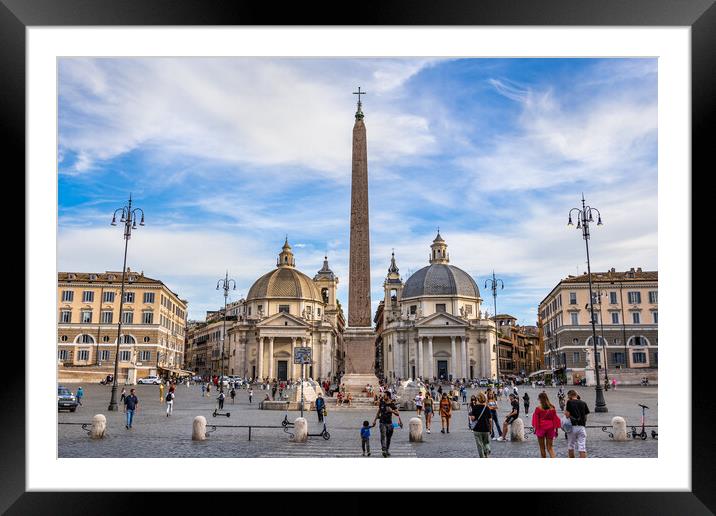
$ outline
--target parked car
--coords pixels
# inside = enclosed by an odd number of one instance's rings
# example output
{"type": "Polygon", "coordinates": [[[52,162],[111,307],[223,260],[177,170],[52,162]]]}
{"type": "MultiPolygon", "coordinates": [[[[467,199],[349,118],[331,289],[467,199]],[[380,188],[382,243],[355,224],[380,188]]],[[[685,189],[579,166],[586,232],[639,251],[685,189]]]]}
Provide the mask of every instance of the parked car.
{"type": "Polygon", "coordinates": [[[137,384],[152,384],[157,385],[161,383],[161,379],[157,376],[146,376],[148,377],[140,378],[137,382],[137,384]]]}
{"type": "Polygon", "coordinates": [[[67,388],[62,386],[58,386],[58,411],[63,410],[68,410],[71,412],[75,412],[78,406],[78,402],[76,396],[67,388]]]}
{"type": "Polygon", "coordinates": [[[479,380],[479,386],[482,387],[486,387],[488,386],[490,382],[486,379],[483,379],[479,380]]]}

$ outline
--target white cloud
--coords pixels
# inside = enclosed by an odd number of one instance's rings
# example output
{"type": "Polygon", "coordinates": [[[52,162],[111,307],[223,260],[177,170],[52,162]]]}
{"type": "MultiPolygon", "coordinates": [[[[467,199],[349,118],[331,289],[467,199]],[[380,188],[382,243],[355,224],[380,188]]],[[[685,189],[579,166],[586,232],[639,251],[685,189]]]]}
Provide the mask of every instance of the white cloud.
{"type": "MultiPolygon", "coordinates": [[[[78,156],[74,172],[89,171],[95,161],[109,159],[135,149],[157,149],[158,154],[195,157],[213,161],[264,166],[300,167],[319,176],[345,177],[350,169],[350,136],[344,129],[351,122],[355,104],[351,94],[358,78],[341,74],[343,64],[311,62],[306,66],[291,60],[150,58],[128,60],[65,58],[60,63],[61,132],[60,152],[73,151],[78,156]]],[[[371,124],[370,141],[373,161],[397,160],[410,155],[430,152],[433,139],[427,121],[419,116],[401,111],[392,100],[397,89],[429,62],[424,60],[406,62],[387,60],[362,61],[364,88],[376,92],[363,102],[367,125],[371,124]]]]}

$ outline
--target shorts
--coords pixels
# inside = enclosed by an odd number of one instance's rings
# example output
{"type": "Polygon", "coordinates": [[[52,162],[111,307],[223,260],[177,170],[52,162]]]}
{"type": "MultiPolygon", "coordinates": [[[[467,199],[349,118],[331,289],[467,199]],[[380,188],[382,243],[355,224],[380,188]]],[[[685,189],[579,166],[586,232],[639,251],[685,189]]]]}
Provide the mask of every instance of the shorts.
{"type": "Polygon", "coordinates": [[[575,444],[578,452],[586,452],[586,430],[584,426],[573,426],[571,431],[567,434],[568,442],[568,450],[575,450],[575,444]]]}
{"type": "Polygon", "coordinates": [[[507,425],[511,425],[518,417],[519,416],[508,416],[505,421],[507,425]]]}

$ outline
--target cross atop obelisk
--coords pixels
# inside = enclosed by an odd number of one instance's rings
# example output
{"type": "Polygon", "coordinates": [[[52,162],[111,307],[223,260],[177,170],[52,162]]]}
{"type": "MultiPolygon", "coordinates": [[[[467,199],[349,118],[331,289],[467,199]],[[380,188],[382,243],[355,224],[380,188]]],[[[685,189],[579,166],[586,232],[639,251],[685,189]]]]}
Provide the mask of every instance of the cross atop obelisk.
{"type": "Polygon", "coordinates": [[[365,95],[367,93],[365,92],[361,92],[361,89],[359,85],[357,92],[353,92],[354,95],[358,95],[358,99],[356,115],[356,119],[363,119],[364,116],[362,112],[362,108],[361,95],[365,95]]]}

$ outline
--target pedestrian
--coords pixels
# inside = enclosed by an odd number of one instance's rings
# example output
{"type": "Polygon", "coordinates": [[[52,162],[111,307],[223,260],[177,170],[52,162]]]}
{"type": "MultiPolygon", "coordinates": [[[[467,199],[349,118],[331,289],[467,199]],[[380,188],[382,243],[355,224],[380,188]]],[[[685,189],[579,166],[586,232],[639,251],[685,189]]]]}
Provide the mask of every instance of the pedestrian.
{"type": "Polygon", "coordinates": [[[218,408],[219,410],[223,410],[223,407],[225,396],[223,391],[222,390],[219,394],[218,398],[217,396],[218,404],[218,408]]]}
{"type": "Polygon", "coordinates": [[[380,420],[381,446],[383,457],[391,456],[389,450],[394,427],[392,417],[395,414],[398,418],[399,425],[402,429],[402,423],[399,412],[395,404],[392,400],[390,392],[386,392],[383,399],[379,405],[378,411],[373,421],[373,425],[375,425],[376,421],[380,420]]]}
{"type": "Polygon", "coordinates": [[[476,398],[476,402],[472,407],[470,414],[471,427],[475,440],[480,458],[488,458],[491,452],[490,445],[490,432],[492,428],[491,412],[486,403],[487,399],[484,393],[480,392],[476,398]]]}
{"type": "Polygon", "coordinates": [[[530,400],[529,396],[527,392],[525,392],[523,398],[523,404],[525,412],[525,416],[527,416],[529,412],[530,400]]]}
{"type": "Polygon", "coordinates": [[[533,414],[532,421],[532,425],[539,444],[541,457],[545,459],[548,452],[551,459],[554,458],[553,441],[558,433],[558,428],[561,426],[559,417],[554,406],[550,402],[546,393],[543,392],[538,395],[539,402],[533,414]]]}
{"type": "Polygon", "coordinates": [[[169,417],[173,412],[174,395],[174,391],[170,390],[167,394],[165,399],[166,401],[167,408],[166,409],[166,416],[169,417]]]}
{"type": "Polygon", "coordinates": [[[163,402],[165,398],[164,395],[164,390],[165,390],[163,381],[162,383],[161,381],[159,384],[159,396],[160,402],[163,402]]]}
{"type": "Polygon", "coordinates": [[[125,396],[124,401],[126,416],[126,428],[131,430],[132,426],[135,412],[138,409],[139,401],[135,394],[135,389],[131,388],[128,396],[125,396]]]}
{"type": "Polygon", "coordinates": [[[496,440],[498,441],[507,441],[508,432],[508,428],[519,416],[519,402],[517,397],[510,393],[509,397],[511,405],[511,411],[506,417],[503,424],[502,433],[503,435],[496,440]]]}
{"type": "Polygon", "coordinates": [[[126,397],[126,388],[123,387],[121,391],[120,399],[120,403],[123,403],[126,397]]]}
{"type": "Polygon", "coordinates": [[[616,390],[617,381],[616,378],[612,378],[612,389],[615,390],[616,390]]]}
{"type": "Polygon", "coordinates": [[[324,421],[324,412],[326,407],[325,400],[319,392],[315,401],[315,407],[317,414],[319,423],[324,421]]]}
{"type": "Polygon", "coordinates": [[[368,420],[364,420],[360,432],[361,438],[362,456],[371,456],[370,447],[370,428],[375,427],[375,422],[371,426],[368,420]]]}
{"type": "MultiPolygon", "coordinates": [[[[496,399],[495,393],[488,389],[487,396],[487,405],[490,412],[492,423],[497,429],[499,438],[503,435],[501,430],[497,413],[498,405],[496,399]]],[[[494,441],[496,439],[492,425],[490,429],[491,437],[494,441]]]]}
{"type": "Polygon", "coordinates": [[[275,397],[277,389],[277,384],[275,381],[272,386],[272,391],[271,389],[272,394],[271,395],[272,399],[275,399],[275,397]]]}
{"type": "Polygon", "coordinates": [[[236,392],[234,387],[233,386],[230,392],[230,396],[232,401],[232,406],[235,402],[236,392]]]}
{"type": "Polygon", "coordinates": [[[437,392],[438,392],[438,396],[442,399],[443,389],[442,390],[442,385],[441,383],[438,387],[437,392]]]}
{"type": "Polygon", "coordinates": [[[252,404],[253,393],[253,389],[251,388],[249,388],[248,395],[250,404],[251,402],[252,404]]]}
{"type": "Polygon", "coordinates": [[[210,396],[211,388],[211,383],[209,382],[207,382],[206,387],[206,391],[207,397],[210,396]]]}
{"type": "Polygon", "coordinates": [[[421,416],[422,411],[423,407],[423,403],[424,399],[422,394],[423,393],[419,392],[418,393],[415,397],[415,401],[416,411],[418,416],[421,416]]]}
{"type": "Polygon", "coordinates": [[[460,391],[462,398],[462,402],[465,403],[466,403],[467,399],[467,390],[464,384],[460,387],[460,391]]]}
{"type": "Polygon", "coordinates": [[[77,390],[75,395],[78,403],[81,407],[82,403],[81,401],[84,394],[83,388],[80,385],[77,390]]]}
{"type": "Polygon", "coordinates": [[[440,402],[439,406],[441,421],[441,433],[449,433],[449,426],[451,415],[452,407],[451,402],[447,395],[447,393],[443,393],[440,402]]]}
{"type": "Polygon", "coordinates": [[[560,410],[564,411],[565,407],[565,395],[563,390],[561,386],[560,385],[559,389],[558,393],[557,393],[560,410]]]}
{"type": "Polygon", "coordinates": [[[586,445],[586,427],[587,416],[590,412],[586,403],[580,399],[575,390],[570,390],[566,393],[568,399],[564,413],[570,424],[571,425],[564,425],[568,440],[568,455],[571,459],[575,457],[575,449],[576,447],[580,458],[587,458],[586,445]]]}
{"type": "Polygon", "coordinates": [[[425,417],[426,429],[427,433],[431,433],[431,424],[434,413],[434,401],[432,396],[430,392],[426,392],[425,399],[424,397],[423,404],[425,417]]]}

